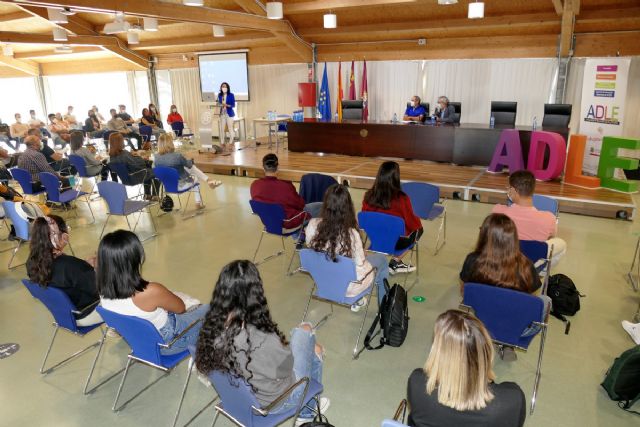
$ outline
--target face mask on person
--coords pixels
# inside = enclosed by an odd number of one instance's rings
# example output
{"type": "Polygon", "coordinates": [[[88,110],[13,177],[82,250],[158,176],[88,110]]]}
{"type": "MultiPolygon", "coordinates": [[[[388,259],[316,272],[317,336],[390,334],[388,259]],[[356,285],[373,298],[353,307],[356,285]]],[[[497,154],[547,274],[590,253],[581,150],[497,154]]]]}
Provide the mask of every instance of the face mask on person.
{"type": "Polygon", "coordinates": [[[222,87],[221,89],[223,93],[227,93],[228,89],[227,87],[222,87]]]}
{"type": "Polygon", "coordinates": [[[126,111],[126,109],[122,108],[120,109],[120,113],[125,113],[126,111]]]}
{"type": "Polygon", "coordinates": [[[155,112],[156,110],[156,108],[155,107],[151,107],[150,110],[151,112],[155,112]]]}
{"type": "Polygon", "coordinates": [[[17,117],[16,118],[16,122],[19,123],[21,122],[21,117],[19,116],[17,117]]]}
{"type": "Polygon", "coordinates": [[[35,113],[34,113],[30,115],[32,119],[35,119],[36,117],[35,113]]]}
{"type": "Polygon", "coordinates": [[[177,109],[175,108],[174,107],[171,111],[173,112],[171,113],[177,113],[177,109]]]}

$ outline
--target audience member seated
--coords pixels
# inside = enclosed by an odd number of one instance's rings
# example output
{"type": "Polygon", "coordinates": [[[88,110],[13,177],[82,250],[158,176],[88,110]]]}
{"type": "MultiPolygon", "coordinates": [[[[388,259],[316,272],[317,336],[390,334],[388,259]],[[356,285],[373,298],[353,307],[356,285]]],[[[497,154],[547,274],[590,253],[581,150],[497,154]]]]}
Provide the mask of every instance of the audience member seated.
{"type": "Polygon", "coordinates": [[[278,158],[275,154],[271,153],[264,156],[262,162],[265,176],[253,182],[250,188],[251,199],[254,200],[267,203],[280,204],[284,209],[286,218],[284,222],[283,227],[287,229],[292,229],[306,222],[311,218],[315,218],[319,217],[322,206],[322,202],[317,202],[306,204],[304,200],[297,192],[291,181],[281,180],[277,178],[278,164],[278,158]]]}
{"type": "MultiPolygon", "coordinates": [[[[413,211],[411,200],[401,189],[400,180],[400,168],[396,162],[386,161],[380,166],[372,188],[365,193],[362,206],[362,211],[367,211],[383,213],[399,217],[404,220],[406,237],[401,237],[396,245],[396,250],[402,250],[407,248],[422,235],[423,231],[421,220],[413,211]]],[[[403,263],[402,256],[392,258],[389,263],[389,270],[390,274],[403,273],[409,273],[415,271],[415,266],[403,263]]]]}
{"type": "MultiPolygon", "coordinates": [[[[34,191],[39,191],[44,188],[39,179],[39,172],[49,172],[58,176],[62,182],[62,188],[69,188],[69,180],[56,172],[48,162],[45,156],[41,151],[43,145],[40,138],[35,135],[30,135],[25,138],[24,142],[27,148],[18,158],[18,167],[26,170],[31,174],[33,187],[34,191]]],[[[38,129],[32,129],[31,132],[38,132],[38,129]]]]}
{"type": "MultiPolygon", "coordinates": [[[[211,188],[215,188],[223,183],[217,180],[212,180],[194,165],[193,159],[187,159],[180,153],[175,152],[175,148],[172,134],[166,133],[160,136],[158,143],[158,152],[154,158],[155,166],[163,166],[170,167],[176,170],[179,174],[180,179],[178,188],[181,190],[192,186],[196,179],[203,183],[205,183],[211,188]]],[[[199,191],[194,191],[194,196],[196,204],[196,208],[200,209],[204,208],[199,191]]]]}
{"type": "MultiPolygon", "coordinates": [[[[126,123],[117,113],[115,109],[110,109],[111,119],[107,123],[107,129],[111,131],[116,131],[125,137],[136,139],[139,150],[141,148],[142,140],[141,136],[133,131],[126,123]]],[[[130,143],[129,145],[133,148],[135,148],[130,143]]]]}
{"type": "Polygon", "coordinates": [[[104,133],[104,129],[102,129],[102,125],[100,121],[97,117],[95,111],[92,109],[88,111],[88,116],[85,121],[83,130],[87,133],[90,138],[102,138],[104,133]]]}
{"type": "Polygon", "coordinates": [[[75,315],[78,326],[86,326],[101,323],[102,319],[95,309],[99,301],[96,283],[96,276],[94,268],[95,262],[94,257],[85,261],[74,256],[64,254],[63,251],[69,240],[69,233],[67,225],[62,218],[56,215],[35,218],[30,237],[30,252],[26,266],[29,279],[43,287],[51,286],[62,290],[69,298],[80,314],[75,315]]]}
{"type": "Polygon", "coordinates": [[[159,128],[163,129],[164,127],[162,121],[162,119],[160,113],[157,108],[153,103],[149,103],[148,108],[150,113],[153,118],[154,122],[159,128]]]}
{"type": "Polygon", "coordinates": [[[15,122],[10,127],[10,135],[12,139],[16,141],[16,145],[12,147],[17,150],[20,143],[27,136],[27,132],[29,128],[28,124],[22,123],[21,117],[20,113],[15,113],[15,122]]]}
{"type": "Polygon", "coordinates": [[[64,176],[74,175],[76,171],[70,163],[68,159],[64,157],[61,153],[57,152],[46,144],[46,140],[43,139],[40,129],[36,128],[34,129],[29,129],[28,134],[30,136],[32,135],[38,137],[41,141],[41,148],[40,152],[44,155],[47,161],[52,168],[61,175],[64,176]]]}
{"type": "Polygon", "coordinates": [[[408,380],[407,398],[410,408],[408,424],[413,427],[477,426],[496,427],[520,427],[524,425],[526,414],[526,405],[524,393],[515,382],[494,383],[496,376],[492,368],[494,350],[492,341],[488,332],[481,321],[469,314],[456,310],[449,310],[439,316],[435,322],[433,340],[430,352],[424,367],[414,370],[408,380]]]}
{"type": "Polygon", "coordinates": [[[75,129],[79,130],[82,129],[82,125],[78,122],[73,112],[74,109],[73,106],[68,106],[68,108],[67,112],[63,117],[63,119],[67,124],[70,129],[75,129]]]}
{"type": "Polygon", "coordinates": [[[30,118],[28,122],[29,127],[32,128],[42,128],[46,127],[46,123],[41,120],[37,118],[35,110],[31,110],[29,111],[30,115],[30,118]]]}
{"type": "MultiPolygon", "coordinates": [[[[253,263],[245,260],[237,260],[223,267],[213,292],[210,308],[205,317],[196,351],[196,368],[205,375],[215,370],[232,376],[244,378],[251,386],[261,407],[268,405],[304,376],[321,383],[324,353],[324,349],[316,343],[316,338],[310,324],[304,323],[292,330],[289,345],[285,337],[271,317],[259,271],[253,263]]],[[[281,413],[298,407],[305,387],[302,383],[269,413],[281,413]]],[[[307,408],[303,408],[298,418],[305,419],[313,418],[314,413],[307,408]]],[[[329,398],[321,398],[321,413],[329,407],[329,398]]]]}
{"type": "Polygon", "coordinates": [[[61,118],[60,119],[54,114],[49,114],[48,116],[50,123],[48,127],[48,130],[53,140],[54,145],[60,145],[64,147],[70,139],[69,129],[61,118]]]}
{"type": "Polygon", "coordinates": [[[92,111],[93,111],[100,124],[104,124],[106,123],[105,119],[99,111],[97,106],[95,105],[92,106],[92,111]]]}
{"type": "Polygon", "coordinates": [[[171,105],[170,112],[170,113],[167,118],[167,122],[170,126],[174,123],[184,123],[183,117],[179,114],[176,105],[171,105]]]}
{"type": "Polygon", "coordinates": [[[151,127],[152,134],[157,138],[162,134],[166,132],[160,127],[158,125],[155,118],[147,107],[142,110],[142,116],[140,120],[140,124],[151,127]]]}
{"type": "MultiPolygon", "coordinates": [[[[110,171],[107,160],[100,157],[95,154],[95,148],[93,151],[88,148],[83,146],[83,137],[82,133],[78,131],[71,132],[70,148],[72,154],[77,155],[83,158],[85,162],[85,167],[88,175],[93,176],[100,175],[102,180],[106,180],[110,171]]],[[[112,173],[112,179],[116,181],[115,173],[112,173]]]]}
{"type": "Polygon", "coordinates": [[[426,116],[427,112],[424,106],[421,105],[421,100],[419,96],[416,95],[412,97],[408,107],[407,108],[403,117],[403,120],[408,121],[415,121],[422,122],[426,116]]]}
{"type": "Polygon", "coordinates": [[[97,285],[102,307],[118,314],[137,317],[151,322],[159,332],[166,344],[180,336],[170,348],[161,350],[161,353],[167,355],[179,353],[196,344],[202,321],[187,330],[188,326],[204,317],[209,309],[208,305],[201,305],[192,298],[175,294],[160,283],[147,281],[141,276],[141,272],[145,254],[142,244],[134,232],[123,230],[118,230],[104,236],[99,245],[97,257],[97,285]]]}
{"type": "Polygon", "coordinates": [[[132,182],[136,184],[143,184],[144,188],[145,199],[150,200],[157,200],[158,193],[160,184],[155,177],[151,168],[151,163],[138,155],[137,153],[132,154],[124,149],[124,139],[121,133],[112,133],[109,138],[109,160],[110,164],[119,163],[123,163],[127,165],[127,169],[131,177],[132,182]]]}
{"type": "Polygon", "coordinates": [[[119,107],[118,117],[122,119],[128,127],[135,123],[135,121],[126,111],[126,106],[122,104],[121,104],[117,107],[119,107]]]}
{"type": "Polygon", "coordinates": [[[435,117],[438,122],[449,123],[454,123],[455,110],[454,106],[449,104],[449,99],[445,96],[440,96],[438,99],[437,106],[433,113],[435,117]]]}
{"type": "Polygon", "coordinates": [[[557,237],[557,219],[553,213],[545,211],[540,211],[533,206],[533,198],[536,183],[534,175],[530,171],[522,170],[512,173],[509,177],[509,185],[507,191],[507,196],[512,202],[511,206],[501,205],[496,205],[493,210],[494,213],[501,213],[507,215],[515,222],[520,240],[526,240],[547,241],[550,250],[553,244],[553,257],[550,265],[555,266],[566,251],[567,246],[564,240],[557,237]]]}
{"type": "MultiPolygon", "coordinates": [[[[328,258],[335,261],[338,255],[352,258],[356,268],[356,278],[363,283],[351,283],[347,290],[347,297],[353,297],[361,293],[373,283],[377,284],[379,305],[386,292],[384,280],[388,278],[389,272],[388,265],[385,255],[378,253],[373,253],[366,256],[361,237],[358,228],[354,206],[347,187],[339,184],[334,184],[326,190],[323,201],[323,205],[320,217],[311,219],[305,230],[306,245],[317,251],[326,252],[328,258]],[[369,274],[374,267],[376,268],[375,279],[373,274],[369,274]]],[[[351,306],[352,311],[356,312],[366,304],[366,297],[351,306]]]]}

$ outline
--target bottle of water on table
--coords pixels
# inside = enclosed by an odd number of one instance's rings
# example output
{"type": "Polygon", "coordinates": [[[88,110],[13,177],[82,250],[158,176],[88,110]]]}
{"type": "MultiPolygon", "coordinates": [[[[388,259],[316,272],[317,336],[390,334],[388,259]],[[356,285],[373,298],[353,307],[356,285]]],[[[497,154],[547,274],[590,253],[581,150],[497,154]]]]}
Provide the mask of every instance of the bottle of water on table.
{"type": "Polygon", "coordinates": [[[397,118],[397,113],[395,113],[394,112],[393,117],[392,123],[397,123],[398,119],[397,118]]]}
{"type": "Polygon", "coordinates": [[[537,128],[537,118],[535,115],[533,118],[532,126],[532,130],[534,130],[534,132],[537,128]]]}
{"type": "Polygon", "coordinates": [[[495,118],[496,117],[492,116],[490,118],[490,127],[493,128],[494,128],[495,124],[495,118]]]}

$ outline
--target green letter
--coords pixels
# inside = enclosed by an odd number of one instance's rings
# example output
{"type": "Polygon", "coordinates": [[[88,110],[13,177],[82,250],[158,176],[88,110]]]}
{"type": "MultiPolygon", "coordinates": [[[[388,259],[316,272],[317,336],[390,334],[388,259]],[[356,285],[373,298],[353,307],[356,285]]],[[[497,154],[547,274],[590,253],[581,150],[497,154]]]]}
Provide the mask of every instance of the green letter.
{"type": "Polygon", "coordinates": [[[639,160],[622,157],[618,157],[618,149],[623,148],[625,149],[636,150],[640,149],[640,140],[606,136],[603,138],[598,169],[598,176],[601,180],[601,186],[603,187],[625,192],[636,192],[639,184],[635,181],[629,181],[625,179],[618,179],[614,178],[615,168],[628,169],[637,169],[639,164],[639,160]]]}

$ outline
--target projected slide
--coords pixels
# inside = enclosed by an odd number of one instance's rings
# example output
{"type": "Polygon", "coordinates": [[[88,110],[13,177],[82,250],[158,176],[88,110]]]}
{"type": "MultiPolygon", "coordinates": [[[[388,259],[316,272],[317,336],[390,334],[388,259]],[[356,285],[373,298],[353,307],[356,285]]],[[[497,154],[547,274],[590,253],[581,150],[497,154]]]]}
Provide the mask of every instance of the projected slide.
{"type": "Polygon", "coordinates": [[[215,102],[222,82],[226,82],[230,85],[231,91],[235,96],[236,101],[249,101],[249,88],[247,62],[247,52],[239,52],[237,53],[204,54],[198,55],[201,90],[203,102],[215,102]]]}

